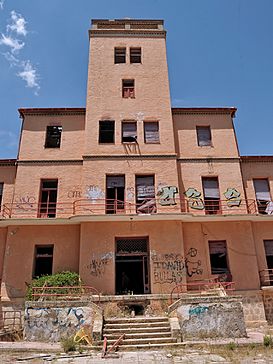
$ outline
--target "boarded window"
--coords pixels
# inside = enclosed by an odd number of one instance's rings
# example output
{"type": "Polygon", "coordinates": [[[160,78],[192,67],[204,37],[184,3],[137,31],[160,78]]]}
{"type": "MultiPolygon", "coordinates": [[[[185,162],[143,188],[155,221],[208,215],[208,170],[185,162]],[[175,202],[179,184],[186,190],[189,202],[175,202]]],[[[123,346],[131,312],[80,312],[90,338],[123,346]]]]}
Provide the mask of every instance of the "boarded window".
{"type": "Polygon", "coordinates": [[[267,206],[268,204],[271,200],[269,184],[267,179],[253,179],[253,181],[256,197],[258,208],[259,213],[264,214],[268,213],[267,212],[267,206]]]}
{"type": "Polygon", "coordinates": [[[157,122],[144,122],[144,135],[145,143],[156,144],[154,143],[159,143],[159,123],[157,122]]]}
{"type": "Polygon", "coordinates": [[[218,178],[216,177],[203,177],[202,180],[204,196],[205,210],[206,214],[218,214],[220,211],[220,195],[218,182],[218,178]]]}
{"type": "Polygon", "coordinates": [[[99,122],[99,143],[114,143],[114,137],[115,121],[113,120],[103,120],[99,122]]]}
{"type": "Polygon", "coordinates": [[[126,63],[126,48],[124,47],[115,47],[114,52],[114,60],[115,64],[124,63],[126,63]]]}
{"type": "Polygon", "coordinates": [[[40,196],[39,209],[38,217],[48,218],[52,218],[56,216],[57,198],[57,194],[58,180],[41,180],[40,196]]]}
{"type": "Polygon", "coordinates": [[[130,48],[130,63],[141,63],[141,49],[140,47],[136,47],[134,48],[130,48]]]}
{"type": "Polygon", "coordinates": [[[125,98],[135,98],[135,84],[134,80],[122,80],[122,97],[125,98]]]}
{"type": "Polygon", "coordinates": [[[136,142],[137,140],[137,123],[135,122],[122,122],[122,142],[136,142]]]}
{"type": "Polygon", "coordinates": [[[52,273],[53,261],[53,245],[42,246],[36,245],[35,247],[34,268],[33,277],[39,277],[43,275],[51,275],[52,273]]]}
{"type": "Polygon", "coordinates": [[[156,198],[155,197],[154,177],[153,175],[151,176],[136,176],[136,181],[137,199],[138,201],[142,201],[146,199],[156,198]]]}
{"type": "Polygon", "coordinates": [[[229,271],[228,265],[227,252],[226,241],[209,241],[209,252],[210,256],[211,272],[213,274],[221,274],[228,273],[229,271]]]}
{"type": "Polygon", "coordinates": [[[47,126],[46,134],[45,147],[46,148],[60,148],[61,140],[62,126],[47,126]]]}
{"type": "Polygon", "coordinates": [[[1,208],[3,194],[3,189],[4,183],[0,183],[0,210],[1,208]]]}
{"type": "Polygon", "coordinates": [[[198,146],[211,146],[212,144],[211,135],[211,131],[210,126],[198,126],[196,127],[197,135],[198,146]]]}

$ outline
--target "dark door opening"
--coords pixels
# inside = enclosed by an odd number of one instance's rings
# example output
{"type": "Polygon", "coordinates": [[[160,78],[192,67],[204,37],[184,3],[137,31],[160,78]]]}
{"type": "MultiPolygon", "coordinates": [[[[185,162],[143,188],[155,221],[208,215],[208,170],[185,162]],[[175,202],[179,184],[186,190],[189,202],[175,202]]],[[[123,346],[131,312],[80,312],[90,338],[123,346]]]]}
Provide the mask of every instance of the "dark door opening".
{"type": "Polygon", "coordinates": [[[267,267],[267,272],[265,272],[264,281],[263,283],[266,285],[273,285],[273,240],[264,240],[264,245],[266,257],[267,267]]]}
{"type": "Polygon", "coordinates": [[[40,198],[39,209],[38,217],[47,217],[51,218],[56,216],[56,210],[57,194],[58,180],[41,180],[40,198]]]}
{"type": "Polygon", "coordinates": [[[115,214],[124,211],[125,189],[125,177],[124,175],[120,175],[118,176],[106,176],[106,213],[109,214],[115,214]]]}
{"type": "Polygon", "coordinates": [[[116,294],[141,294],[150,292],[149,276],[148,253],[148,238],[130,238],[126,239],[116,239],[116,294]]]}

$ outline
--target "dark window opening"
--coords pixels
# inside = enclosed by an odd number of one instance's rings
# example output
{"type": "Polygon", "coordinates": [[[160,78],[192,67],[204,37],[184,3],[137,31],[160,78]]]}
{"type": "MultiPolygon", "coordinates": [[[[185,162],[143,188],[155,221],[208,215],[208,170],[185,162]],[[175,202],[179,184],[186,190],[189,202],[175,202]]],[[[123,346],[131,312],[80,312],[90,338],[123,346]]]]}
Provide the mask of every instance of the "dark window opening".
{"type": "Polygon", "coordinates": [[[130,48],[130,63],[141,63],[141,48],[137,47],[139,48],[130,48]]]}
{"type": "Polygon", "coordinates": [[[209,241],[209,250],[210,258],[211,270],[211,274],[216,274],[220,275],[225,274],[230,274],[229,268],[228,265],[227,252],[226,241],[209,241]]]}
{"type": "Polygon", "coordinates": [[[106,213],[109,214],[114,214],[119,213],[124,211],[125,189],[125,176],[123,175],[118,175],[114,176],[106,176],[106,213]]]}
{"type": "Polygon", "coordinates": [[[128,143],[136,142],[137,140],[137,123],[135,122],[122,122],[122,143],[123,143],[130,142],[128,143]]]}
{"type": "Polygon", "coordinates": [[[60,148],[61,140],[62,126],[47,126],[46,134],[45,147],[46,148],[60,148]]]}
{"type": "Polygon", "coordinates": [[[154,144],[159,143],[159,123],[157,122],[144,122],[144,137],[145,143],[154,144]]]}
{"type": "Polygon", "coordinates": [[[149,274],[148,253],[148,238],[118,238],[116,241],[116,294],[141,294],[150,292],[149,274]]]}
{"type": "Polygon", "coordinates": [[[34,278],[39,277],[45,275],[51,275],[52,273],[53,261],[53,245],[44,246],[40,246],[36,245],[35,248],[34,274],[33,275],[34,278]]]}
{"type": "Polygon", "coordinates": [[[211,130],[210,126],[198,126],[196,127],[197,135],[198,146],[211,146],[212,144],[211,134],[211,130]]]}
{"type": "Polygon", "coordinates": [[[99,122],[99,143],[114,143],[114,136],[115,124],[114,120],[103,120],[99,122]]]}
{"type": "Polygon", "coordinates": [[[156,213],[157,209],[156,207],[155,192],[155,188],[154,175],[150,175],[152,176],[136,176],[136,205],[137,213],[141,213],[146,214],[156,213]]]}
{"type": "Polygon", "coordinates": [[[203,177],[202,180],[204,196],[205,212],[207,214],[219,214],[220,212],[220,194],[219,189],[218,178],[216,177],[203,177]]]}
{"type": "Polygon", "coordinates": [[[38,217],[51,218],[55,217],[56,215],[57,190],[58,186],[58,180],[41,180],[40,198],[39,209],[38,217]]]}
{"type": "Polygon", "coordinates": [[[135,98],[135,85],[134,80],[122,80],[122,97],[125,98],[135,98]]]}
{"type": "Polygon", "coordinates": [[[124,63],[126,63],[126,49],[125,47],[121,47],[121,48],[116,47],[114,50],[114,60],[115,64],[124,63]]]}
{"type": "Polygon", "coordinates": [[[4,183],[0,183],[0,211],[1,209],[3,195],[3,189],[4,183]]]}
{"type": "Polygon", "coordinates": [[[271,199],[270,190],[269,186],[268,179],[253,179],[253,181],[258,208],[258,212],[262,214],[271,214],[272,209],[271,206],[271,199]]]}
{"type": "Polygon", "coordinates": [[[268,271],[265,271],[263,275],[262,277],[261,275],[262,281],[262,285],[273,285],[273,240],[264,240],[264,245],[266,257],[267,267],[268,271]]]}

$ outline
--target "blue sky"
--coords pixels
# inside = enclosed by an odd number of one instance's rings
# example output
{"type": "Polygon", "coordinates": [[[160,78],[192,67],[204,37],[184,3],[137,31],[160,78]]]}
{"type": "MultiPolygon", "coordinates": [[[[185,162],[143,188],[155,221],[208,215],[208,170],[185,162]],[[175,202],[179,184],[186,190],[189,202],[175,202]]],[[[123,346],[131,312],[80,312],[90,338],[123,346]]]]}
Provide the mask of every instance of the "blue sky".
{"type": "Polygon", "coordinates": [[[184,107],[205,106],[236,106],[238,110],[235,123],[241,155],[261,155],[273,153],[273,0],[139,0],[135,1],[121,0],[0,0],[0,158],[16,158],[21,123],[16,110],[21,107],[78,107],[85,106],[88,53],[88,30],[91,18],[151,18],[164,19],[167,32],[167,46],[172,105],[184,107]]]}

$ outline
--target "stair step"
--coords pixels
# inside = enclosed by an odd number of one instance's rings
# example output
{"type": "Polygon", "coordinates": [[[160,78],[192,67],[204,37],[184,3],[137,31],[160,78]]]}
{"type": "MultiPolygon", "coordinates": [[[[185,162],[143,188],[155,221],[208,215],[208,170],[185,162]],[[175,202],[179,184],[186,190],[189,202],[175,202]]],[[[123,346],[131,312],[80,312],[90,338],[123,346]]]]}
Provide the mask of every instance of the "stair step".
{"type": "MultiPolygon", "coordinates": [[[[138,349],[145,350],[152,349],[161,349],[159,348],[166,349],[177,348],[185,346],[186,344],[182,342],[183,343],[179,343],[175,342],[173,343],[163,343],[157,344],[159,343],[147,344],[141,344],[123,345],[119,346],[118,349],[120,351],[134,350],[138,349]]],[[[102,350],[102,345],[93,345],[91,348],[91,349],[96,350],[102,350]]]]}
{"type": "Polygon", "coordinates": [[[158,322],[147,322],[141,323],[135,322],[137,323],[132,322],[128,323],[106,323],[104,326],[105,329],[112,329],[117,328],[115,329],[124,328],[134,328],[141,327],[145,328],[150,327],[169,327],[169,322],[163,321],[165,322],[160,321],[158,322]]]}
{"type": "Polygon", "coordinates": [[[126,334],[141,333],[159,332],[163,333],[168,332],[172,332],[170,331],[170,327],[169,325],[167,326],[166,324],[166,327],[156,327],[158,326],[152,327],[137,327],[131,328],[133,327],[125,328],[104,328],[103,332],[107,335],[112,334],[120,334],[120,335],[124,333],[126,334]]]}
{"type": "MultiPolygon", "coordinates": [[[[156,332],[142,333],[144,332],[136,333],[126,333],[125,335],[125,339],[139,339],[144,338],[142,339],[157,338],[171,338],[171,331],[167,332],[156,332]]],[[[104,335],[106,335],[108,340],[117,340],[121,335],[121,333],[117,333],[107,334],[104,331],[104,335]]]]}
{"type": "MultiPolygon", "coordinates": [[[[120,345],[120,347],[123,347],[125,345],[132,345],[151,344],[156,344],[171,343],[175,343],[178,341],[174,338],[170,337],[171,338],[151,338],[131,339],[127,339],[125,338],[120,345]]],[[[108,340],[108,347],[115,343],[116,340],[114,339],[110,340],[108,340]]],[[[95,344],[103,346],[103,342],[102,340],[100,341],[95,342],[95,344]]]]}
{"type": "Polygon", "coordinates": [[[139,323],[158,322],[168,322],[168,317],[162,316],[164,317],[153,317],[141,316],[137,316],[139,317],[131,318],[115,318],[107,319],[105,320],[105,324],[109,324],[126,323],[139,323]]]}

